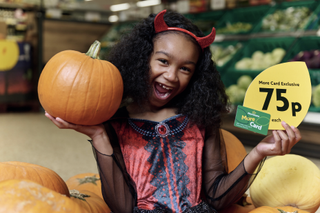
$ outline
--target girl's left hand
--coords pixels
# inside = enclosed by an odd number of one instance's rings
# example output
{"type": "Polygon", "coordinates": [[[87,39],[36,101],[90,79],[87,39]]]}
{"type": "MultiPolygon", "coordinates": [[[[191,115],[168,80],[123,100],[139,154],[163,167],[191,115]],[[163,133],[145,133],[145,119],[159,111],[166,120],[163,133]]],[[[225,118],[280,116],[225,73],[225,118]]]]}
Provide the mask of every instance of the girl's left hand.
{"type": "Polygon", "coordinates": [[[284,155],[290,153],[292,147],[301,139],[301,135],[299,130],[295,127],[291,126],[291,127],[285,122],[284,121],[281,123],[285,130],[274,130],[272,131],[272,135],[270,135],[263,139],[256,147],[256,152],[263,158],[267,156],[280,155],[284,155]]]}

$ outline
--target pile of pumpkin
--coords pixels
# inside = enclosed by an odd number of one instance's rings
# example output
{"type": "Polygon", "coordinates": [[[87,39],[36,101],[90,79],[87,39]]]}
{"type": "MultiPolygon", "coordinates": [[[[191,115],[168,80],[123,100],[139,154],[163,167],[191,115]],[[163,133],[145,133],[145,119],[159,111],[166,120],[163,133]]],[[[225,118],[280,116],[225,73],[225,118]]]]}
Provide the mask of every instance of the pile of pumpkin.
{"type": "Polygon", "coordinates": [[[55,172],[49,168],[34,164],[16,161],[0,162],[0,170],[1,174],[0,179],[0,213],[7,213],[68,213],[109,213],[111,212],[109,208],[102,198],[101,187],[101,183],[99,178],[99,174],[89,173],[78,174],[65,181],[55,172]]]}
{"type": "MultiPolygon", "coordinates": [[[[283,156],[277,156],[268,158],[264,163],[259,173],[258,173],[249,189],[249,195],[245,194],[243,196],[237,203],[232,205],[219,213],[314,213],[320,208],[320,169],[310,160],[302,156],[294,154],[288,154],[283,156]]],[[[243,144],[234,135],[227,131],[222,130],[222,132],[226,145],[229,173],[233,170],[247,154],[243,144]]]]}
{"type": "MultiPolygon", "coordinates": [[[[93,173],[85,173],[77,174],[65,181],[55,172],[49,168],[38,165],[23,162],[12,161],[8,162],[0,162],[0,213],[59,213],[64,213],[68,212],[73,213],[111,213],[109,208],[102,198],[101,185],[99,174],[93,173]]],[[[235,204],[220,212],[221,213],[315,213],[320,205],[320,170],[313,162],[306,158],[295,154],[286,154],[288,155],[272,157],[266,160],[262,168],[250,188],[250,196],[245,195],[235,204]]],[[[226,142],[226,146],[229,172],[231,172],[247,154],[245,149],[241,142],[232,134],[228,131],[222,130],[223,137],[226,142]]]]}
{"type": "Polygon", "coordinates": [[[294,154],[288,154],[283,156],[276,156],[267,159],[249,189],[250,197],[245,197],[245,200],[240,200],[241,202],[222,212],[225,213],[282,213],[314,213],[319,209],[320,203],[320,169],[310,160],[302,156],[294,154]]]}

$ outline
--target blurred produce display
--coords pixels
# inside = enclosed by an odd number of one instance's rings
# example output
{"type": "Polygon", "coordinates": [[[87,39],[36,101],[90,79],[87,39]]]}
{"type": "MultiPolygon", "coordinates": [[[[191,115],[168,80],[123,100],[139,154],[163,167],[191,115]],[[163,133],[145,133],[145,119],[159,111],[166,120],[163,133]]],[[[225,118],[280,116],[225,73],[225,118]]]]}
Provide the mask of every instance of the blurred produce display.
{"type": "Polygon", "coordinates": [[[213,43],[215,44],[210,45],[210,49],[212,53],[212,60],[220,67],[224,66],[234,55],[242,46],[241,42],[234,45],[231,44],[226,46],[225,46],[217,44],[213,43]]]}
{"type": "Polygon", "coordinates": [[[250,34],[261,21],[262,19],[272,7],[269,5],[258,5],[260,6],[250,7],[241,7],[230,10],[225,11],[218,24],[214,26],[217,30],[217,34],[234,34],[232,35],[239,34],[250,34]]]}
{"type": "Polygon", "coordinates": [[[312,104],[316,107],[320,107],[320,84],[319,84],[315,86],[314,85],[312,92],[312,104]]]}
{"type": "Polygon", "coordinates": [[[252,24],[250,23],[237,22],[235,23],[227,23],[225,27],[217,29],[217,33],[220,34],[228,34],[230,33],[235,34],[243,32],[247,32],[251,30],[252,28],[252,24]]]}
{"type": "Polygon", "coordinates": [[[308,51],[301,51],[293,58],[289,61],[304,61],[309,69],[320,69],[320,50],[312,50],[308,51]]]}
{"type": "Polygon", "coordinates": [[[236,84],[233,84],[226,88],[226,93],[229,97],[229,100],[231,104],[241,104],[244,100],[245,94],[247,89],[251,83],[253,79],[250,76],[246,75],[241,75],[243,76],[239,77],[236,84]]]}
{"type": "Polygon", "coordinates": [[[308,7],[302,6],[300,7],[289,7],[285,9],[278,9],[273,13],[267,15],[262,21],[262,26],[261,26],[263,31],[288,31],[300,29],[304,29],[308,23],[310,16],[312,12],[308,7]]]}
{"type": "Polygon", "coordinates": [[[126,23],[122,23],[114,24],[110,29],[100,40],[102,44],[102,46],[106,46],[110,45],[111,46],[118,42],[122,36],[123,36],[129,33],[130,31],[136,23],[137,22],[124,22],[126,23]]]}
{"type": "Polygon", "coordinates": [[[274,51],[263,53],[262,51],[258,50],[253,53],[251,57],[252,58],[246,57],[242,58],[242,59],[237,62],[236,61],[235,68],[238,70],[262,70],[274,65],[280,63],[286,52],[286,50],[282,48],[276,48],[272,50],[274,51]]]}
{"type": "Polygon", "coordinates": [[[121,38],[122,37],[128,34],[133,27],[137,22],[123,22],[125,23],[121,23],[115,24],[111,27],[109,31],[100,38],[101,46],[100,55],[99,53],[100,58],[104,59],[106,57],[110,50],[121,38]]]}
{"type": "Polygon", "coordinates": [[[200,30],[206,34],[210,33],[212,29],[212,26],[214,26],[218,23],[217,22],[216,20],[212,20],[208,19],[210,20],[196,20],[192,22],[196,25],[197,25],[200,30]]]}
{"type": "Polygon", "coordinates": [[[213,26],[215,27],[220,24],[219,23],[221,20],[221,18],[225,11],[223,10],[215,10],[217,11],[212,11],[197,13],[192,13],[184,14],[185,17],[189,19],[196,25],[197,25],[200,30],[206,34],[209,34],[211,31],[213,26]]]}

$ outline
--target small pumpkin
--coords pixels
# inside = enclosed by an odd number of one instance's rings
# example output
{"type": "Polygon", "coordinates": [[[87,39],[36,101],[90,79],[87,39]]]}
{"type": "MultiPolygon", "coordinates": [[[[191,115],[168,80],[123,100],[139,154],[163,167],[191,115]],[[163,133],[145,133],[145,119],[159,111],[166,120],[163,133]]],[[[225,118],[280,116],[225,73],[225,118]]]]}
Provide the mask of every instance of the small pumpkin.
{"type": "Polygon", "coordinates": [[[59,193],[64,195],[69,196],[69,190],[64,180],[55,172],[49,168],[34,164],[30,163],[15,161],[9,161],[7,162],[0,162],[0,181],[8,180],[13,179],[27,179],[42,185],[59,193]]]}
{"type": "Polygon", "coordinates": [[[78,174],[71,177],[66,181],[67,187],[68,185],[69,190],[77,190],[81,191],[85,190],[90,191],[96,194],[102,198],[101,185],[100,177],[99,174],[95,173],[80,173],[82,174],[78,174]]]}
{"type": "Polygon", "coordinates": [[[0,40],[0,62],[1,60],[0,67],[0,71],[6,71],[10,70],[17,64],[19,57],[20,52],[19,49],[17,42],[8,40],[0,40]]]}
{"type": "Polygon", "coordinates": [[[246,150],[244,146],[240,140],[234,135],[230,132],[226,130],[222,129],[221,128],[221,132],[223,136],[225,143],[227,155],[228,165],[228,171],[229,173],[235,169],[245,157],[247,154],[246,150]]]}
{"type": "Polygon", "coordinates": [[[294,154],[288,154],[283,156],[278,156],[272,157],[266,160],[259,174],[257,175],[250,188],[250,196],[255,207],[268,206],[272,207],[281,206],[293,206],[301,210],[313,213],[320,207],[320,169],[310,160],[302,156],[294,154]]]}
{"type": "Polygon", "coordinates": [[[39,184],[29,180],[25,180],[11,179],[11,180],[0,181],[0,213],[66,213],[90,213],[76,202],[68,197],[50,189],[39,184]]]}
{"type": "Polygon", "coordinates": [[[100,124],[112,117],[119,107],[122,100],[123,90],[123,83],[121,75],[118,69],[110,62],[98,58],[101,45],[99,41],[95,41],[86,54],[71,50],[66,50],[58,53],[51,58],[45,66],[40,76],[38,84],[38,94],[39,100],[43,108],[51,115],[55,117],[59,117],[71,123],[85,125],[93,125],[100,124]]]}
{"type": "Polygon", "coordinates": [[[265,206],[261,206],[249,212],[250,213],[308,213],[310,212],[306,211],[290,206],[275,207],[265,206]]]}

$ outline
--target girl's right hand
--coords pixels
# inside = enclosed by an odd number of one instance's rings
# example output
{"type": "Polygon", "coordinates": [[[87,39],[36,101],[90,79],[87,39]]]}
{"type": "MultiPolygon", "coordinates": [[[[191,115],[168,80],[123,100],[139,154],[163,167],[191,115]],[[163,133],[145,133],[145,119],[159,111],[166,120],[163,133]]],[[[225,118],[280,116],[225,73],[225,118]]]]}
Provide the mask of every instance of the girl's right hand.
{"type": "Polygon", "coordinates": [[[49,118],[59,129],[72,129],[76,131],[84,134],[91,138],[93,141],[95,137],[98,137],[104,134],[105,134],[105,129],[103,125],[102,124],[98,125],[94,125],[92,126],[73,124],[68,122],[58,117],[54,117],[49,114],[50,113],[45,112],[45,116],[49,118]]]}
{"type": "Polygon", "coordinates": [[[289,125],[282,120],[282,125],[285,130],[273,130],[271,135],[266,137],[252,149],[245,159],[245,167],[247,172],[252,174],[255,171],[256,167],[263,158],[268,156],[283,155],[290,153],[292,148],[297,142],[301,140],[301,135],[299,129],[295,127],[289,125]]]}
{"type": "Polygon", "coordinates": [[[272,131],[272,135],[270,135],[265,138],[254,148],[259,155],[263,157],[269,156],[280,155],[284,155],[290,153],[292,148],[297,142],[301,140],[301,134],[298,128],[297,128],[293,126],[289,126],[286,122],[282,121],[282,123],[281,123],[284,128],[284,130],[274,130],[272,131]]]}

